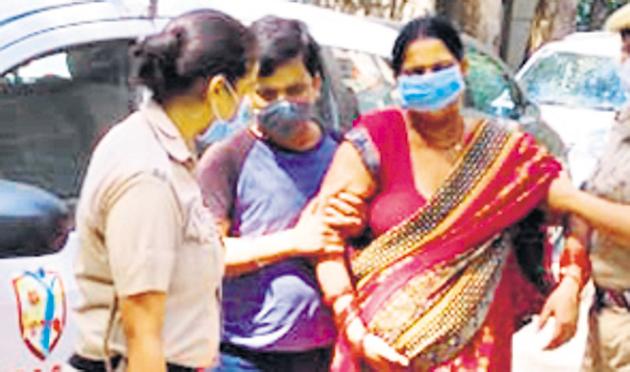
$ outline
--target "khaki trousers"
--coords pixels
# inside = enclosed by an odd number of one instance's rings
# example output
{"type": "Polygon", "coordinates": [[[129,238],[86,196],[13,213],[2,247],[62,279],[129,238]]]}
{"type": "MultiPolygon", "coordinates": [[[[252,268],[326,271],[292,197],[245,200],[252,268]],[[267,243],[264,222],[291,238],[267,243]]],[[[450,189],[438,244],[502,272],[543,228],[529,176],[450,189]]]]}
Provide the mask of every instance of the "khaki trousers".
{"type": "Polygon", "coordinates": [[[614,307],[604,308],[597,310],[593,307],[589,314],[589,330],[588,338],[583,366],[583,371],[592,372],[630,372],[630,311],[626,309],[614,307]]]}

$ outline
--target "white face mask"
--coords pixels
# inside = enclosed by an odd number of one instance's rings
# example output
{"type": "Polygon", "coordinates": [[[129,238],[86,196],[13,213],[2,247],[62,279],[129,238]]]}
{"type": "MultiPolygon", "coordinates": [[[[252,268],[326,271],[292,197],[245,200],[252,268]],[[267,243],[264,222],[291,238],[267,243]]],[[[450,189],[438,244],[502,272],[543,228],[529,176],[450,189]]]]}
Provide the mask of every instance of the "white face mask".
{"type": "Polygon", "coordinates": [[[619,76],[623,87],[627,93],[630,93],[630,58],[627,58],[626,60],[619,65],[619,76]]]}

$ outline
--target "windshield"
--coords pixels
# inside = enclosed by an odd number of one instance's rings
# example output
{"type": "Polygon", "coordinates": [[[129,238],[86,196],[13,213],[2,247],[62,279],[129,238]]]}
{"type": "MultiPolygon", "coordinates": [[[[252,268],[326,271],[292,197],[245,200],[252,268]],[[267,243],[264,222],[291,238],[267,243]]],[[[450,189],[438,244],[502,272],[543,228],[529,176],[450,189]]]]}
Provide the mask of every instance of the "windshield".
{"type": "Polygon", "coordinates": [[[524,88],[531,99],[539,104],[551,104],[599,110],[615,110],[620,108],[627,99],[618,76],[616,62],[611,58],[599,56],[594,56],[565,52],[558,52],[541,58],[525,72],[521,81],[524,88]]]}

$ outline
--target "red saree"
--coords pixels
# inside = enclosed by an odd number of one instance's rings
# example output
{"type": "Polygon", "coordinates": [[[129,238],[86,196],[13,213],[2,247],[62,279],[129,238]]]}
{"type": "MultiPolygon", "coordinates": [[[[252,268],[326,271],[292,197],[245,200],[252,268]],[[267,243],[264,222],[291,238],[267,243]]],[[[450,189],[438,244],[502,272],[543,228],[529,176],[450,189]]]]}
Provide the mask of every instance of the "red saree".
{"type": "MultiPolygon", "coordinates": [[[[510,369],[511,351],[511,336],[515,328],[514,317],[524,311],[516,297],[526,298],[534,288],[522,277],[511,249],[513,239],[510,228],[545,200],[550,182],[558,175],[561,166],[552,156],[537,146],[532,137],[523,133],[510,131],[496,124],[483,123],[476,129],[449,178],[432,198],[387,230],[380,233],[377,224],[372,224],[378,236],[365,248],[350,256],[349,265],[356,284],[360,315],[370,331],[378,335],[411,360],[413,370],[485,370],[506,371],[510,369]]],[[[398,157],[409,149],[392,145],[391,134],[400,132],[402,118],[398,112],[381,112],[388,117],[387,126],[371,124],[368,116],[364,128],[357,128],[354,132],[366,131],[370,134],[359,141],[350,134],[348,139],[355,144],[372,140],[382,165],[375,175],[380,181],[380,193],[389,193],[402,182],[392,182],[401,172],[387,171],[388,145],[398,157]],[[378,137],[388,131],[389,140],[381,141],[378,137]]],[[[332,370],[348,372],[361,369],[342,337],[339,338],[332,370]]]]}

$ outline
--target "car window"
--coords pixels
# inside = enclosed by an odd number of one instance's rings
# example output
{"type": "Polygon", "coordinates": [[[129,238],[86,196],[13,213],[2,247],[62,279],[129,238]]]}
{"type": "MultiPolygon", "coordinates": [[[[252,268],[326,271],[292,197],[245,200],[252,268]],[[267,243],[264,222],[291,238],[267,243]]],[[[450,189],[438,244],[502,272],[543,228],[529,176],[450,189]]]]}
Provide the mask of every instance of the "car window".
{"type": "Polygon", "coordinates": [[[540,104],[555,104],[573,107],[578,107],[602,110],[615,110],[621,107],[627,99],[619,78],[615,64],[612,58],[565,52],[558,52],[541,57],[523,74],[522,83],[528,95],[536,102],[540,104]]]}
{"type": "Polygon", "coordinates": [[[508,72],[491,56],[485,53],[481,50],[471,45],[467,45],[466,50],[469,66],[466,78],[467,87],[466,96],[466,106],[471,107],[482,112],[489,114],[512,119],[518,119],[520,115],[519,106],[515,97],[519,88],[516,85],[508,72]]]}
{"type": "Polygon", "coordinates": [[[383,57],[363,52],[341,48],[325,47],[323,53],[327,63],[328,73],[330,74],[341,117],[342,126],[347,130],[350,126],[352,121],[358,114],[395,104],[395,81],[391,68],[383,57]]]}
{"type": "Polygon", "coordinates": [[[128,114],[133,107],[136,96],[128,84],[128,48],[131,41],[120,40],[87,44],[53,52],[25,62],[0,76],[0,178],[37,185],[65,198],[77,197],[85,168],[94,145],[108,127],[128,114]]]}

